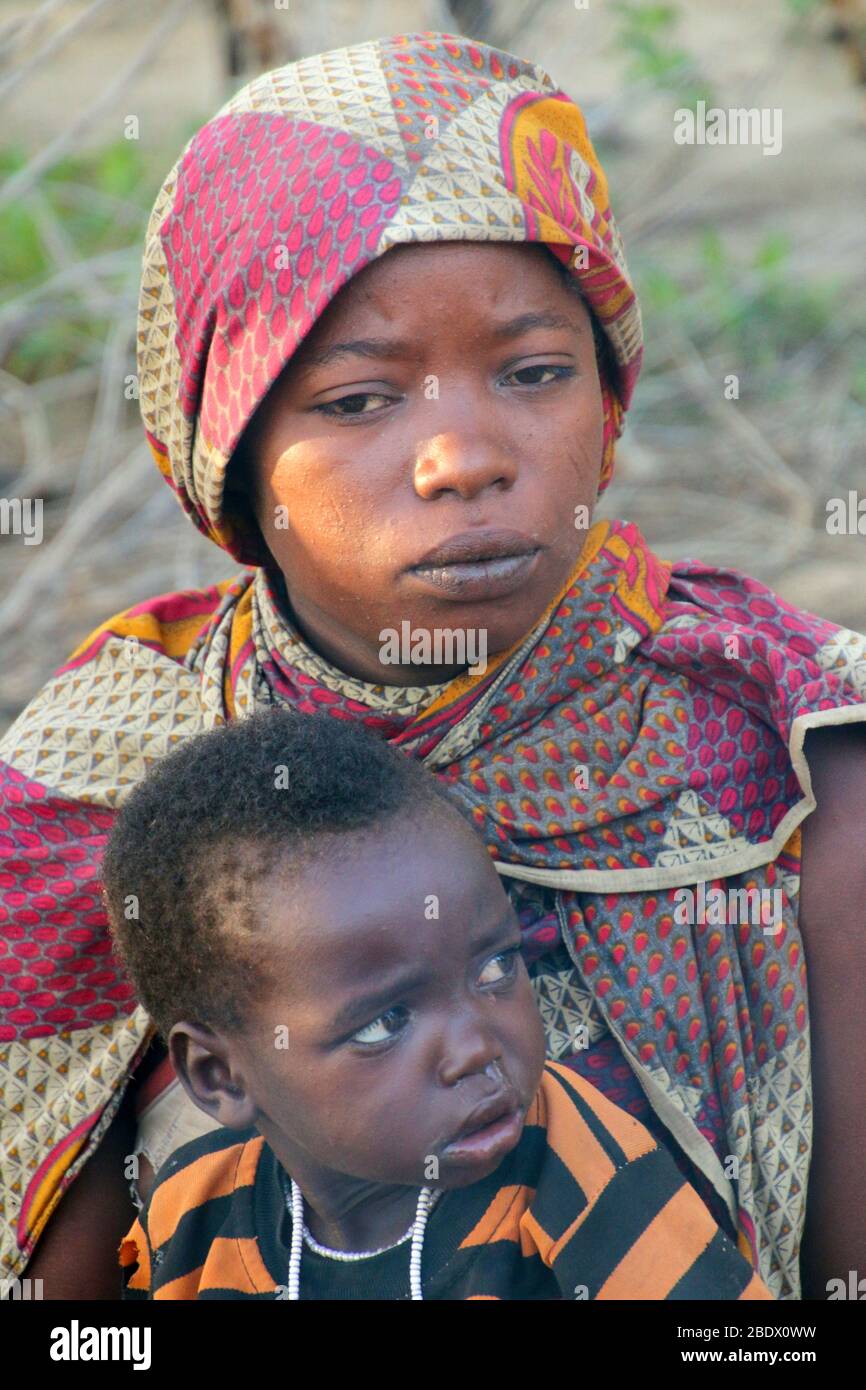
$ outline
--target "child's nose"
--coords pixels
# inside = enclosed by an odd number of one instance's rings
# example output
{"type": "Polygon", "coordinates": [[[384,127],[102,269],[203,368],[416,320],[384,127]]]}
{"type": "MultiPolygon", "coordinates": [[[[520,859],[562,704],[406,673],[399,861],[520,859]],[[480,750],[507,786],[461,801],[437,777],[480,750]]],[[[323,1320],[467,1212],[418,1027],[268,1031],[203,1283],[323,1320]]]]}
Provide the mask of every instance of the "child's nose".
{"type": "Polygon", "coordinates": [[[502,1078],[502,1049],[500,1041],[484,1020],[473,1012],[462,1013],[453,1019],[443,1040],[440,1068],[440,1080],[444,1086],[454,1085],[465,1077],[485,1073],[493,1078],[502,1078]]]}

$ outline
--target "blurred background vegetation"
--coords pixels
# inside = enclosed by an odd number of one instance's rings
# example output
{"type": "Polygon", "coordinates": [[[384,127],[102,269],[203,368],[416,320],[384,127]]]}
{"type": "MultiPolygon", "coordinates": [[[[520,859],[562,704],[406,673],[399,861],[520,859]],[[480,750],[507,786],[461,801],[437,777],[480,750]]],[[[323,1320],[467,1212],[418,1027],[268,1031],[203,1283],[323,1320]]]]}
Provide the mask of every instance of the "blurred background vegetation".
{"type": "Polygon", "coordinates": [[[663,5],[630,0],[397,0],[320,0],[314,5],[268,0],[0,0],[0,497],[43,497],[45,541],[30,548],[17,536],[0,537],[0,732],[89,629],[119,609],[166,590],[200,585],[232,573],[232,563],[188,524],[149,460],[135,398],[135,312],[144,226],[156,192],[189,136],[252,74],[305,55],[393,32],[433,29],[470,35],[540,62],[583,107],[605,169],[645,319],[647,359],[603,513],[635,519],[660,553],[746,569],[798,604],[848,626],[866,630],[865,537],[827,535],[827,501],[855,489],[866,498],[866,231],[866,0],[677,0],[663,5]],[[678,146],[673,139],[674,111],[702,99],[717,107],[778,107],[783,112],[783,151],[774,157],[755,147],[678,146]],[[739,399],[725,398],[731,374],[738,379],[739,399]]]}

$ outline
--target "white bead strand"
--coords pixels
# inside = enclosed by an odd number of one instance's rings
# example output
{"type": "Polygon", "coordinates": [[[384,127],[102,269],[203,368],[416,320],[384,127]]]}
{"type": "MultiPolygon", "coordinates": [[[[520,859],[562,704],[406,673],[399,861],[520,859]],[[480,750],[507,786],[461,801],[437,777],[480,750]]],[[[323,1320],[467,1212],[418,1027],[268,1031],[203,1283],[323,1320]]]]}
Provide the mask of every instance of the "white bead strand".
{"type": "Polygon", "coordinates": [[[303,1199],[300,1189],[294,1179],[290,1179],[291,1193],[286,1192],[286,1204],[292,1219],[292,1237],[288,1279],[289,1301],[298,1301],[300,1297],[300,1270],[302,1249],[305,1242],[316,1253],[341,1262],[354,1262],[371,1258],[402,1245],[411,1238],[410,1265],[410,1295],[412,1300],[423,1300],[421,1284],[421,1264],[424,1236],[429,1215],[441,1193],[425,1186],[420,1192],[414,1220],[408,1231],[397,1242],[373,1251],[353,1252],[335,1250],[317,1243],[306,1227],[303,1217],[303,1199]]]}

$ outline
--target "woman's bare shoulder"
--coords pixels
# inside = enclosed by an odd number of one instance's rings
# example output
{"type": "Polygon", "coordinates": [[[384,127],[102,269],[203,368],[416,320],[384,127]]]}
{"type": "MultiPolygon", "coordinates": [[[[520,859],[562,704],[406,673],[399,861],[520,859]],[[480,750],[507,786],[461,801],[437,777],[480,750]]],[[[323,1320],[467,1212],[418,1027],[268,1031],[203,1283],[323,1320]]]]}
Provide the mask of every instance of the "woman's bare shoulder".
{"type": "Polygon", "coordinates": [[[841,914],[848,919],[838,925],[852,927],[866,916],[866,900],[862,894],[866,883],[866,723],[830,726],[808,731],[805,747],[817,806],[802,824],[801,915],[807,923],[822,920],[830,913],[838,919],[841,914]]]}
{"type": "Polygon", "coordinates": [[[809,1183],[809,1198],[801,1264],[806,1297],[826,1298],[829,1280],[861,1267],[866,1254],[866,1171],[862,1163],[862,1144],[866,1129],[866,1094],[862,1086],[862,1058],[866,1049],[866,724],[827,727],[807,734],[806,750],[817,806],[802,824],[802,860],[799,922],[807,967],[814,1105],[814,1147],[809,1183]]]}
{"type": "Polygon", "coordinates": [[[863,838],[866,827],[866,723],[829,726],[811,730],[806,735],[805,750],[817,804],[816,809],[803,823],[803,840],[820,844],[822,857],[845,864],[847,879],[859,871],[866,874],[866,843],[863,838]],[[845,856],[857,848],[856,862],[846,861],[845,856]]]}

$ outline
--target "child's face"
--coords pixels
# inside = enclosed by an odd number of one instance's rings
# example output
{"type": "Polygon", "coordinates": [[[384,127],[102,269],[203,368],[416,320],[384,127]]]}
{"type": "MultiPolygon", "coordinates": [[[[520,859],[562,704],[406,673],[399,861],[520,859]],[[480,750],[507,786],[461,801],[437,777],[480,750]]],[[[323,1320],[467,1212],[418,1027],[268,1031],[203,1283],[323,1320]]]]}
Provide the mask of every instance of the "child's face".
{"type": "MultiPolygon", "coordinates": [[[[257,517],[268,547],[285,578],[295,616],[314,646],[343,669],[378,682],[423,684],[418,667],[380,664],[383,629],[484,629],[488,654],[505,650],[530,629],[567,580],[585,539],[583,507],[592,513],[601,463],[603,410],[590,317],[582,302],[563,285],[545,248],[526,244],[454,242],[403,246],[390,250],[344,286],[300,348],[251,427],[249,450],[254,463],[257,517]],[[505,548],[525,558],[489,564],[418,565],[446,543],[469,532],[506,532],[505,548]],[[319,354],[351,341],[356,346],[320,363],[319,354]],[[527,315],[547,315],[549,321],[532,326],[515,322],[527,315]]],[[[446,679],[458,669],[437,666],[427,680],[446,679]]]]}
{"type": "Polygon", "coordinates": [[[227,1043],[232,1082],[242,1088],[250,1108],[235,1121],[257,1126],[300,1185],[314,1191],[339,1174],[386,1184],[465,1186],[491,1173],[518,1141],[526,1111],[538,1088],[544,1060],[544,1031],[519,946],[518,922],[483,842],[447,810],[329,841],[319,861],[290,883],[273,873],[262,893],[262,950],[271,962],[272,990],[258,1001],[242,1037],[227,1043]],[[480,1125],[487,1130],[459,1143],[459,1135],[480,1125]]]}

